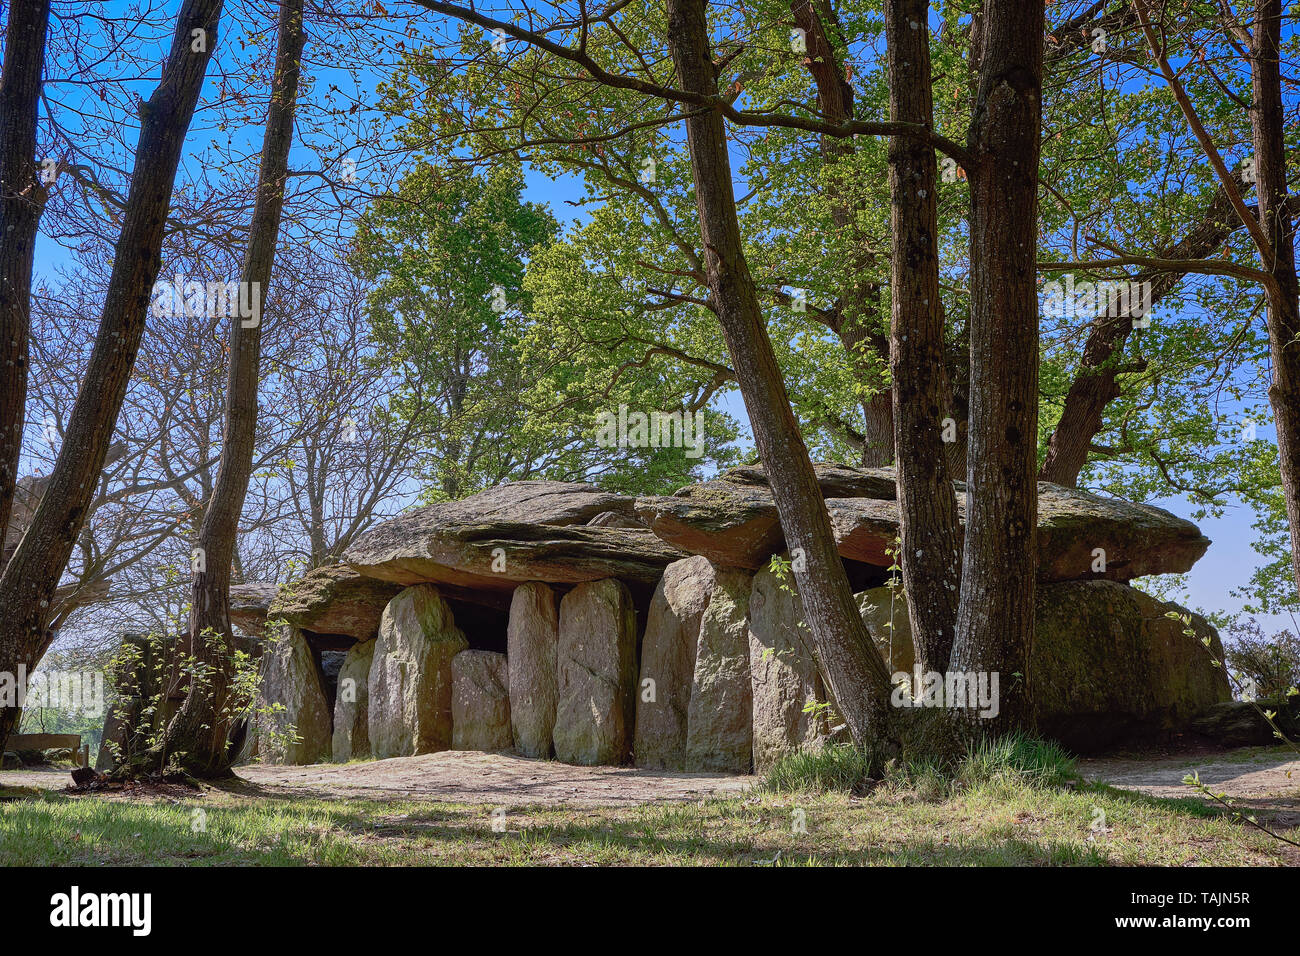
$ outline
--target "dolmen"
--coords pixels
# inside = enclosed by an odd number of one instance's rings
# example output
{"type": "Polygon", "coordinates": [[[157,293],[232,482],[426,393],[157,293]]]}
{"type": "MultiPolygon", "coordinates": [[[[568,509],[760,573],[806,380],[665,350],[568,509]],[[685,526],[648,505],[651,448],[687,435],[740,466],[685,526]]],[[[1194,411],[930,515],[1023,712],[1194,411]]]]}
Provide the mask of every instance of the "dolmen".
{"type": "MultiPolygon", "coordinates": [[[[507,751],[579,765],[628,765],[676,771],[763,772],[783,756],[827,740],[836,722],[834,702],[819,673],[775,505],[762,467],[746,466],[666,496],[626,497],[580,483],[529,481],[506,484],[462,500],[417,508],[364,533],[336,565],[312,570],[288,585],[242,584],[231,588],[233,622],[266,642],[258,711],[242,747],[242,758],[294,764],[394,757],[448,750],[507,751]]],[[[1194,525],[1156,508],[1039,483],[1037,634],[1030,661],[1038,731],[1078,752],[1094,752],[1135,737],[1176,734],[1229,695],[1226,676],[1210,662],[1221,650],[1215,629],[1176,605],[1162,602],[1127,583],[1140,576],[1188,571],[1210,544],[1194,525]]],[[[913,656],[904,597],[890,568],[900,520],[893,470],[816,466],[840,553],[866,624],[891,673],[912,675],[913,656]]],[[[959,509],[964,519],[965,485],[956,482],[959,509]]]]}

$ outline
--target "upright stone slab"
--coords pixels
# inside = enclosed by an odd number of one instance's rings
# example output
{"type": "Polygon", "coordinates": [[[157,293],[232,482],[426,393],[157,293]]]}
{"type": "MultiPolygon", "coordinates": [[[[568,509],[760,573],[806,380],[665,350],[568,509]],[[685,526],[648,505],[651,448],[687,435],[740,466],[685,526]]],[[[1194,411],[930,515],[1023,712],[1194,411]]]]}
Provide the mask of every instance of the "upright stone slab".
{"type": "Polygon", "coordinates": [[[466,650],[457,655],[452,662],[453,697],[452,702],[453,750],[490,751],[510,750],[512,744],[511,719],[506,655],[484,650],[466,650]]]}
{"type": "Polygon", "coordinates": [[[559,701],[554,736],[556,757],[563,762],[584,765],[610,765],[624,763],[629,756],[635,715],[636,645],[636,617],[633,601],[625,585],[614,579],[579,584],[562,599],[560,607],[557,656],[559,701]]]}
{"type": "Polygon", "coordinates": [[[748,618],[752,576],[747,572],[730,569],[717,571],[713,592],[702,619],[696,655],[692,692],[688,711],[685,767],[691,771],[749,773],[752,763],[752,699],[748,618]]]}
{"type": "Polygon", "coordinates": [[[369,640],[357,644],[348,650],[339,673],[334,715],[333,760],[340,762],[369,757],[371,751],[369,739],[369,677],[377,641],[369,640]]]}
{"type": "Polygon", "coordinates": [[[915,658],[915,653],[906,598],[901,587],[894,589],[887,586],[882,586],[854,594],[860,614],[868,628],[875,644],[891,673],[903,672],[912,674],[915,658]]]}
{"type": "Polygon", "coordinates": [[[509,707],[514,745],[523,756],[545,758],[551,756],[558,701],[556,662],[558,635],[558,608],[554,590],[544,583],[531,582],[518,586],[512,595],[507,636],[509,707]]]}
{"type": "Polygon", "coordinates": [[[256,722],[258,752],[264,762],[286,764],[312,764],[328,758],[331,753],[331,716],[314,657],[301,631],[295,627],[283,624],[273,629],[273,642],[263,656],[262,681],[259,696],[262,707],[256,722]],[[283,705],[283,709],[266,710],[264,705],[283,705]]]}
{"type": "Polygon", "coordinates": [[[368,734],[373,755],[380,758],[448,750],[452,741],[452,658],[469,646],[465,636],[455,625],[452,611],[435,587],[425,584],[404,589],[389,602],[383,613],[369,676],[368,734]]]}
{"type": "Polygon", "coordinates": [[[684,770],[688,714],[701,621],[714,588],[715,570],[706,558],[698,556],[669,564],[653,596],[642,646],[640,677],[636,694],[636,719],[633,753],[638,767],[675,770],[684,770]]]}
{"type": "Polygon", "coordinates": [[[810,633],[804,624],[802,603],[791,574],[777,575],[768,568],[755,574],[749,609],[749,632],[750,676],[753,705],[753,759],[756,772],[764,773],[782,757],[812,742],[826,730],[826,722],[819,714],[805,710],[808,704],[825,702],[826,698],[812,646],[810,633]]]}

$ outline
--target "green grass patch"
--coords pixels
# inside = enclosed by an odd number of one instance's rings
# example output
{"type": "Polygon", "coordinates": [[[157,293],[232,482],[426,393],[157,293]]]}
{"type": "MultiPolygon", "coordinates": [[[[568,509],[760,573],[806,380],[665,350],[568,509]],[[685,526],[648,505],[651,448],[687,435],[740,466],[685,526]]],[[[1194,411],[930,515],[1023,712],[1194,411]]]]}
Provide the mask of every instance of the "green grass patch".
{"type": "Polygon", "coordinates": [[[239,782],[204,788],[179,798],[174,794],[131,795],[40,793],[0,802],[0,865],[72,866],[133,865],[631,865],[786,866],[793,865],[1262,866],[1300,863],[1293,850],[1193,799],[1158,800],[1100,785],[1061,782],[1071,764],[1058,753],[1024,742],[1005,748],[974,752],[947,773],[918,763],[895,769],[865,796],[852,795],[869,761],[842,750],[787,764],[776,780],[788,790],[761,788],[736,798],[598,808],[504,805],[504,818],[495,804],[457,804],[418,799],[333,799],[239,782]]]}

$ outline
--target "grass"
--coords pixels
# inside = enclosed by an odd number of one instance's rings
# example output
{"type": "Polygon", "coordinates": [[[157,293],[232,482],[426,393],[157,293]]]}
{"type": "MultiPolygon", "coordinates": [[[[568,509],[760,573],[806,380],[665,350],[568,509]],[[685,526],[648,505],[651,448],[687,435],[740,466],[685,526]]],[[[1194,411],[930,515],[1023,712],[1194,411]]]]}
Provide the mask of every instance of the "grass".
{"type": "Polygon", "coordinates": [[[860,783],[861,757],[835,750],[816,759],[793,757],[772,773],[764,787],[737,799],[590,809],[564,806],[507,807],[503,821],[493,817],[496,806],[401,800],[320,799],[270,791],[242,782],[195,792],[129,799],[48,792],[0,801],[0,865],[81,865],[154,864],[217,865],[902,865],[1281,865],[1298,862],[1294,852],[1258,832],[1243,828],[1196,799],[1157,800],[1076,779],[1066,755],[1034,741],[1020,740],[973,752],[950,774],[920,764],[894,769],[863,799],[850,792],[860,783]]]}

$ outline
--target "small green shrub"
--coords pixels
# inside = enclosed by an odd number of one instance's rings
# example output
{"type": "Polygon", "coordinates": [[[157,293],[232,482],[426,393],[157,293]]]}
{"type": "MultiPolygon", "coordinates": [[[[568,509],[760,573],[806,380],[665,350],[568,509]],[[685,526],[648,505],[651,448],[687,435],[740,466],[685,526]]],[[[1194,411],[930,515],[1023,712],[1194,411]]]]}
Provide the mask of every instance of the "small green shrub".
{"type": "Polygon", "coordinates": [[[862,751],[850,744],[832,744],[816,750],[802,750],[781,758],[770,770],[764,779],[763,788],[776,793],[808,792],[817,793],[837,791],[850,792],[862,792],[873,778],[873,771],[876,759],[874,754],[862,751]]]}

